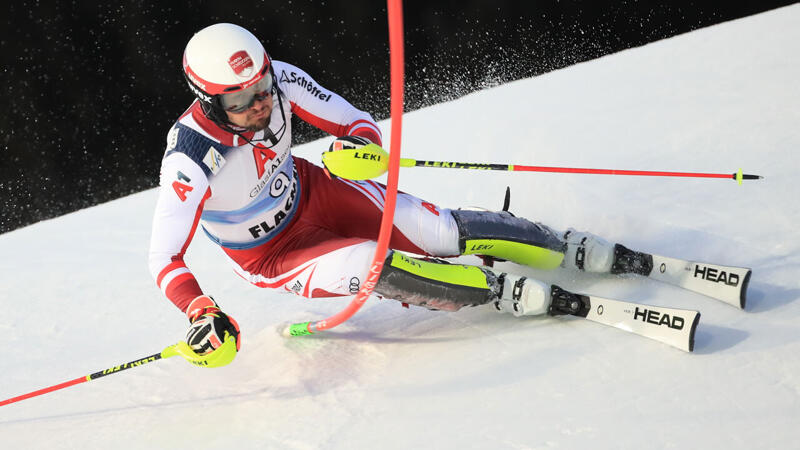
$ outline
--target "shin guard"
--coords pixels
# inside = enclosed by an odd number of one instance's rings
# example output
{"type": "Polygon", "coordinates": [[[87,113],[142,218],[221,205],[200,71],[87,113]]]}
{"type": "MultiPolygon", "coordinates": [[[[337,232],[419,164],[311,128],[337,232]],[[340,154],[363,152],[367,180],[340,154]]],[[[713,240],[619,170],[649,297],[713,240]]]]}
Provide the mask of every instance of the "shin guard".
{"type": "Polygon", "coordinates": [[[402,302],[436,310],[455,311],[465,306],[475,306],[488,303],[496,298],[500,286],[494,273],[477,266],[450,264],[446,262],[434,262],[411,257],[395,251],[390,251],[375,289],[376,293],[402,302]]]}
{"type": "Polygon", "coordinates": [[[459,235],[459,249],[462,255],[486,255],[511,261],[540,269],[552,269],[561,265],[566,249],[566,245],[553,230],[546,226],[516,217],[505,211],[498,212],[463,210],[453,210],[452,214],[458,227],[459,235]]]}

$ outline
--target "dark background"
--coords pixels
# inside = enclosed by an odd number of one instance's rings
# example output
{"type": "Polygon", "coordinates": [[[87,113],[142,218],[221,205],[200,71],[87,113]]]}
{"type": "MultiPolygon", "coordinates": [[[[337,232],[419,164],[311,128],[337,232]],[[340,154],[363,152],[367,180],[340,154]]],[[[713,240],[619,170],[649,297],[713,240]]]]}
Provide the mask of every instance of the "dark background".
{"type": "MultiPolygon", "coordinates": [[[[6,8],[0,34],[3,83],[7,90],[0,100],[0,233],[155,186],[168,129],[193,99],[181,77],[181,59],[184,46],[193,33],[210,24],[223,21],[240,24],[260,37],[271,57],[298,65],[324,86],[334,90],[379,120],[388,117],[389,97],[386,3],[382,0],[316,1],[141,1],[71,2],[51,0],[14,2],[6,8]]],[[[404,2],[406,48],[407,110],[451,99],[488,86],[538,74],[684,32],[793,3],[789,1],[635,1],[432,0],[404,2]]],[[[318,137],[322,134],[304,125],[295,136],[296,144],[318,137]]]]}

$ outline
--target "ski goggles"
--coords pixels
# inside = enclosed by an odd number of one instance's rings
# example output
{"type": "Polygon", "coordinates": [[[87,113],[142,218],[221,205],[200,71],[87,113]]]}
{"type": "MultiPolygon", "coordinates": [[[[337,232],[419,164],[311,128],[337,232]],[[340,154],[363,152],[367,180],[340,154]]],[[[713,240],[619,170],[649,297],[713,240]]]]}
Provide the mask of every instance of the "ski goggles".
{"type": "Polygon", "coordinates": [[[252,107],[255,101],[264,99],[272,93],[273,85],[273,79],[270,73],[266,73],[263,78],[251,86],[243,90],[234,93],[222,94],[220,99],[222,107],[228,112],[237,113],[243,112],[252,107]]]}

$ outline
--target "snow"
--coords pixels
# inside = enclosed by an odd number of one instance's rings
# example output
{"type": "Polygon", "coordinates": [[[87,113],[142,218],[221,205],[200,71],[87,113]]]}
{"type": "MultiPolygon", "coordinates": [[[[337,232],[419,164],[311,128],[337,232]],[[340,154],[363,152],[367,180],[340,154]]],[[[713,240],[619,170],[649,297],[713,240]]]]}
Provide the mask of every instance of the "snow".
{"type": "MultiPolygon", "coordinates": [[[[243,331],[242,351],[229,367],[201,370],[175,357],[0,408],[2,448],[269,448],[292,449],[333,448],[624,448],[796,448],[800,421],[800,280],[800,205],[797,201],[800,137],[800,4],[685,34],[534,78],[514,82],[408,114],[404,119],[403,156],[423,159],[629,169],[733,173],[738,168],[767,177],[738,186],[730,180],[488,172],[414,168],[401,171],[401,188],[442,206],[500,207],[505,186],[512,186],[512,212],[557,227],[587,229],[635,249],[678,257],[754,268],[746,311],[670,286],[635,278],[616,279],[504,267],[593,294],[703,312],[693,354],[614,329],[576,319],[533,317],[518,319],[482,308],[446,313],[402,308],[394,301],[371,300],[349,321],[327,334],[286,340],[275,331],[283,323],[322,319],[342,309],[348,300],[310,300],[251,287],[233,274],[221,253],[200,233],[187,254],[187,261],[204,287],[238,320],[243,331]]],[[[0,362],[0,400],[156,353],[184,336],[187,320],[158,291],[147,272],[146,255],[156,191],[152,190],[0,235],[0,333],[7,338],[0,362]]],[[[316,162],[329,139],[297,147],[296,154],[316,162]]],[[[383,122],[384,139],[388,142],[389,122],[383,122]]]]}

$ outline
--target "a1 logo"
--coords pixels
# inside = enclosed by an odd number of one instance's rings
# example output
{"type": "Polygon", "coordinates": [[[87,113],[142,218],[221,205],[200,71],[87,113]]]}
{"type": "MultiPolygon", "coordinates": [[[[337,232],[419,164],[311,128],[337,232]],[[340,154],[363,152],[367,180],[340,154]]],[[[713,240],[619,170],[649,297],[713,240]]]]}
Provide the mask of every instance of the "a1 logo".
{"type": "Polygon", "coordinates": [[[182,182],[183,180],[187,183],[191,182],[191,179],[184,174],[178,170],[177,175],[178,179],[172,183],[172,187],[182,202],[186,201],[187,197],[187,193],[192,191],[193,187],[189,185],[182,182]]]}
{"type": "Polygon", "coordinates": [[[432,213],[437,216],[439,216],[439,213],[435,205],[431,203],[427,202],[422,202],[421,205],[432,213]]]}
{"type": "Polygon", "coordinates": [[[262,144],[258,144],[253,147],[253,153],[256,165],[258,178],[260,179],[266,171],[266,167],[267,163],[275,157],[276,153],[262,144]]]}

